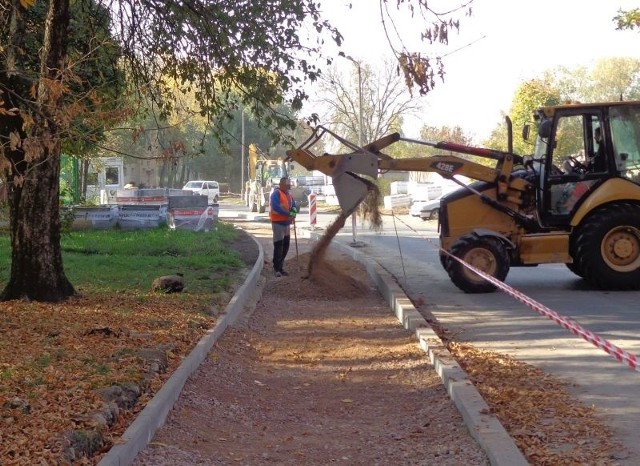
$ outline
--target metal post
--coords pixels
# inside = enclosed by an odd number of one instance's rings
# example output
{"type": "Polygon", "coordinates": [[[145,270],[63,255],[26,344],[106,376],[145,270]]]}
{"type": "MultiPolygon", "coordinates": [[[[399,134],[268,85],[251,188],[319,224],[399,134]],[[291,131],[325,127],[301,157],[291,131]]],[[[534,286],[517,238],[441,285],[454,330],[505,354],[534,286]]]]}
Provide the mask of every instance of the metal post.
{"type": "Polygon", "coordinates": [[[244,175],[245,153],[245,113],[243,107],[242,111],[241,122],[241,186],[240,193],[242,201],[244,202],[245,194],[246,196],[245,189],[244,175]]]}
{"type": "MultiPolygon", "coordinates": [[[[363,145],[363,123],[362,80],[361,64],[350,56],[344,56],[357,66],[358,80],[358,95],[359,105],[358,128],[358,145],[361,149],[363,145]]],[[[352,215],[352,242],[350,246],[357,247],[365,245],[357,240],[357,228],[356,211],[352,215]]]]}

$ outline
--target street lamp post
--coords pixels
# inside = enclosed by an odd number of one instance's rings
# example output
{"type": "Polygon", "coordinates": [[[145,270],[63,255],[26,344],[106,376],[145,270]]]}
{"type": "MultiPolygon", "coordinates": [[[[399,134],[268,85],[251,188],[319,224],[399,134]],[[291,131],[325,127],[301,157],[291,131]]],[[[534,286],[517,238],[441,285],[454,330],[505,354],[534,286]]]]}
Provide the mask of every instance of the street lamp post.
{"type": "Polygon", "coordinates": [[[241,118],[241,187],[240,189],[241,199],[244,203],[246,193],[245,192],[245,182],[244,180],[245,176],[245,172],[244,168],[245,164],[245,113],[243,107],[241,118]]]}
{"type": "MultiPolygon", "coordinates": [[[[363,145],[363,104],[362,100],[363,96],[362,89],[362,75],[360,62],[354,59],[350,56],[345,56],[345,58],[355,64],[357,68],[358,78],[358,98],[359,102],[358,109],[358,145],[361,149],[363,145]]],[[[355,211],[352,215],[352,232],[353,240],[350,246],[357,247],[364,245],[363,243],[357,241],[357,227],[356,214],[355,211]]]]}

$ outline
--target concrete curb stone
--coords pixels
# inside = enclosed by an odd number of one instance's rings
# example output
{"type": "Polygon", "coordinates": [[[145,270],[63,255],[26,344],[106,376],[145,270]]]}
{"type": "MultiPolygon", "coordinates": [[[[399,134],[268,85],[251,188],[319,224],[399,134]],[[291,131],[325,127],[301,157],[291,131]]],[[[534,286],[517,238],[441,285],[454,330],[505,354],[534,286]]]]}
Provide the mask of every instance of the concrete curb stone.
{"type": "Polygon", "coordinates": [[[264,251],[262,246],[256,238],[251,236],[258,246],[259,252],[257,261],[247,276],[243,285],[239,288],[226,307],[221,317],[213,328],[204,336],[153,398],[149,402],[122,436],[123,443],[113,446],[97,465],[102,466],[122,466],[132,464],[139,452],[143,450],[153,438],[156,432],[164,423],[169,412],[178,398],[189,376],[191,376],[206,357],[210,350],[226,329],[236,321],[258,284],[264,264],[264,251]]]}
{"type": "MultiPolygon", "coordinates": [[[[441,340],[418,311],[390,273],[359,250],[338,241],[332,241],[331,246],[336,247],[363,265],[394,313],[405,329],[415,331],[419,343],[442,380],[449,395],[461,414],[470,433],[485,452],[493,466],[522,466],[530,464],[500,422],[491,412],[490,408],[441,340]]],[[[308,238],[317,240],[321,235],[308,231],[302,231],[308,238]]]]}

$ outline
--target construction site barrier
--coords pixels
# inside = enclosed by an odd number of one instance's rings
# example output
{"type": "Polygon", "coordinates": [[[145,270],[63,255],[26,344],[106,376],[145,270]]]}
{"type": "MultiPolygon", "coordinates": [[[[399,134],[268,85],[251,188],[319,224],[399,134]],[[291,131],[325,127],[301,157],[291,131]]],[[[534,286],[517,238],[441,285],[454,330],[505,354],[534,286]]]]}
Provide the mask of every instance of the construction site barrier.
{"type": "Polygon", "coordinates": [[[308,195],[309,207],[309,223],[312,228],[315,228],[317,221],[317,211],[316,194],[312,192],[308,195]]]}

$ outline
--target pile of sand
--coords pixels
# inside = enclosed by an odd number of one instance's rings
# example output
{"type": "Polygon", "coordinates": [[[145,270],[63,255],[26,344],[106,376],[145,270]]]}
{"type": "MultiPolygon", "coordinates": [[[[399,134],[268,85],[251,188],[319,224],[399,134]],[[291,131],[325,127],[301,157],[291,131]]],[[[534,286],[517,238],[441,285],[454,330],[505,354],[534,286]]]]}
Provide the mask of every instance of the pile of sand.
{"type": "Polygon", "coordinates": [[[374,290],[363,267],[357,263],[355,267],[353,261],[341,260],[330,261],[323,259],[314,261],[313,272],[310,276],[304,275],[303,266],[307,269],[311,258],[311,253],[299,254],[298,260],[301,268],[300,274],[296,273],[296,267],[291,263],[287,268],[291,275],[273,281],[269,286],[276,290],[282,290],[282,296],[289,295],[297,299],[308,300],[337,301],[347,299],[355,299],[370,295],[374,290]]]}

